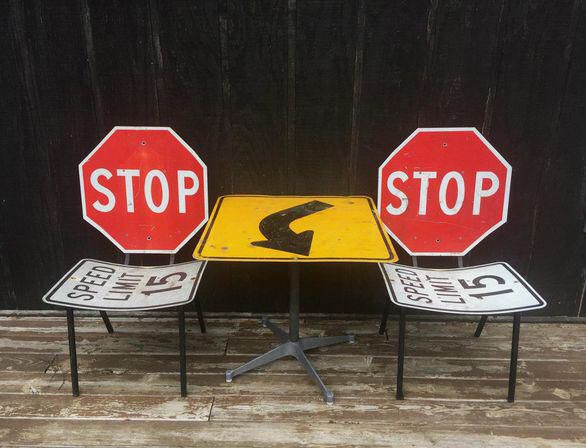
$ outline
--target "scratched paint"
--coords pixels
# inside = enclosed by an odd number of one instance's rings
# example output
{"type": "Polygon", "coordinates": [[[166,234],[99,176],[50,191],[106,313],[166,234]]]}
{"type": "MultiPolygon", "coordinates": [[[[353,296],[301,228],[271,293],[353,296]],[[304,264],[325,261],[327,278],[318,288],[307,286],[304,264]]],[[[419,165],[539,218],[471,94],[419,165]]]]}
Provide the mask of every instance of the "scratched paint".
{"type": "Polygon", "coordinates": [[[226,196],[219,199],[213,211],[212,216],[194,252],[194,257],[200,259],[262,261],[334,261],[395,262],[397,258],[394,248],[383,228],[372,200],[367,197],[350,196],[346,197],[334,196],[226,196]]]}

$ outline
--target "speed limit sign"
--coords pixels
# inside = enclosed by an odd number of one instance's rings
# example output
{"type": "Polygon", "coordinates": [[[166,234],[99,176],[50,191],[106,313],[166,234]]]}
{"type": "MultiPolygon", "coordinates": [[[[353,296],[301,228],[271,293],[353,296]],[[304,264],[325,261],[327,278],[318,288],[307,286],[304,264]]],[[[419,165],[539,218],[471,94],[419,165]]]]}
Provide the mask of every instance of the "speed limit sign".
{"type": "Polygon", "coordinates": [[[83,258],[42,298],[45,303],[82,309],[106,311],[151,310],[185,305],[193,301],[206,264],[206,262],[198,261],[162,266],[130,266],[83,258]]]}
{"type": "Polygon", "coordinates": [[[500,314],[518,312],[546,307],[546,301],[507,263],[498,262],[474,267],[444,270],[419,268],[394,264],[380,264],[391,299],[396,305],[431,311],[459,314],[500,314]]]}

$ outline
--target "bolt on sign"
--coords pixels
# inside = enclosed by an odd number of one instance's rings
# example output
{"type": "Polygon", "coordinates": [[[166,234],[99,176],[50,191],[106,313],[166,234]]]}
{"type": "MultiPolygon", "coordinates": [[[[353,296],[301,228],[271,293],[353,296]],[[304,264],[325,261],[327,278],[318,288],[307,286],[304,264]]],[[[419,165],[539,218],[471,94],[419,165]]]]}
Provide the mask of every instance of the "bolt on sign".
{"type": "Polygon", "coordinates": [[[396,305],[425,310],[459,314],[501,314],[519,312],[546,307],[546,301],[507,263],[498,262],[479,266],[446,270],[418,268],[393,264],[380,264],[391,299],[396,305]]]}
{"type": "Polygon", "coordinates": [[[380,221],[372,200],[367,197],[350,196],[346,197],[304,196],[244,196],[234,195],[219,198],[201,238],[194,251],[194,257],[199,259],[257,261],[353,261],[392,262],[397,260],[394,249],[380,221]]]}
{"type": "Polygon", "coordinates": [[[207,189],[207,168],[195,151],[170,128],[154,127],[115,127],[79,165],[79,171],[84,219],[100,231],[124,253],[176,253],[206,223],[208,216],[207,189]]]}
{"type": "Polygon", "coordinates": [[[411,134],[379,167],[378,190],[378,209],[382,220],[388,231],[410,255],[434,255],[463,256],[489,234],[506,222],[509,198],[512,168],[491,144],[474,128],[420,128],[411,134]]]}
{"type": "Polygon", "coordinates": [[[144,310],[164,308],[184,305],[191,302],[194,298],[206,264],[205,262],[196,261],[165,266],[130,266],[89,259],[82,259],[43,297],[44,303],[93,310],[144,310]]]}

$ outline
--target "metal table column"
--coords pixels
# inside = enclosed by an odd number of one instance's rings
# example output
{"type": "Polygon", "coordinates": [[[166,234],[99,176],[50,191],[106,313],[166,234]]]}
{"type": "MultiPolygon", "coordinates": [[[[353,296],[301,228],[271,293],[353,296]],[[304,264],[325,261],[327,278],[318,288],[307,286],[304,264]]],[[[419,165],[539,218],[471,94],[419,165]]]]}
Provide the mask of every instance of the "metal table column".
{"type": "Polygon", "coordinates": [[[226,370],[226,381],[231,382],[234,377],[287,356],[291,356],[297,359],[304,367],[323,393],[324,399],[327,404],[334,404],[334,393],[327,388],[306,355],[304,351],[326,346],[355,341],[354,335],[350,335],[323,337],[313,337],[299,338],[299,263],[293,262],[289,264],[289,278],[290,282],[289,299],[289,332],[287,332],[266,318],[261,319],[263,326],[269,328],[279,340],[281,344],[268,352],[250,361],[234,370],[226,370]]]}

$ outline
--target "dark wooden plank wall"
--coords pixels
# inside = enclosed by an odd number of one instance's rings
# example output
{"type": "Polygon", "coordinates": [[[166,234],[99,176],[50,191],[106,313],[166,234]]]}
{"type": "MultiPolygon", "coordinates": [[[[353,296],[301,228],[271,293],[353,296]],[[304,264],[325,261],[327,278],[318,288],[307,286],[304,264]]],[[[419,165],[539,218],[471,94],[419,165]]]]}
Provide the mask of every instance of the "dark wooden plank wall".
{"type": "MultiPolygon", "coordinates": [[[[170,125],[197,150],[209,167],[211,202],[223,193],[376,194],[376,169],[389,152],[418,126],[476,126],[514,166],[509,223],[478,246],[466,263],[506,260],[520,270],[551,303],[544,315],[586,315],[583,303],[586,254],[584,223],[586,176],[586,6],[583,0],[429,0],[280,0],[243,2],[232,0],[35,1],[13,0],[2,3],[0,18],[0,308],[41,308],[40,295],[77,259],[88,256],[114,260],[121,259],[109,242],[81,219],[77,165],[113,125],[170,125]]],[[[208,310],[285,311],[287,281],[285,265],[218,264],[210,266],[200,291],[208,310]]],[[[386,292],[374,265],[304,265],[302,271],[303,311],[377,312],[386,292]]],[[[194,241],[181,250],[180,260],[189,260],[194,241]]]]}

